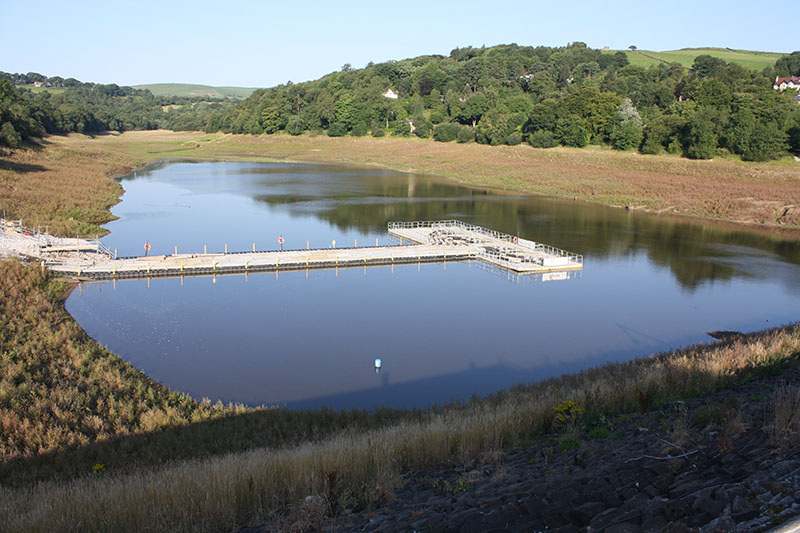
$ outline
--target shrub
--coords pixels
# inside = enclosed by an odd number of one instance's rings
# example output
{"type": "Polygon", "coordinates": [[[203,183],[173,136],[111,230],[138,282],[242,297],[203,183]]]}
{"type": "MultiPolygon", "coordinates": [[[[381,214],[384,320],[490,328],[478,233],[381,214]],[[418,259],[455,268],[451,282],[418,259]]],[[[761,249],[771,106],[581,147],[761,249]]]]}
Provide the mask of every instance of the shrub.
{"type": "Polygon", "coordinates": [[[293,118],[288,121],[286,128],[286,131],[291,135],[296,136],[301,135],[304,131],[301,121],[297,118],[293,118]]]}
{"type": "Polygon", "coordinates": [[[329,126],[327,131],[327,135],[331,137],[339,137],[343,136],[347,134],[347,126],[342,122],[335,122],[329,126]]]}
{"type": "Polygon", "coordinates": [[[401,136],[408,136],[411,132],[411,128],[407,120],[402,119],[396,121],[393,126],[392,130],[394,135],[401,136]]]}
{"type": "Polygon", "coordinates": [[[442,142],[448,142],[456,140],[459,134],[460,128],[459,124],[449,123],[436,125],[433,131],[433,136],[434,140],[442,142]]]}
{"type": "Polygon", "coordinates": [[[546,130],[538,130],[528,136],[528,141],[531,146],[539,148],[551,148],[556,146],[557,142],[553,133],[546,130]]]}
{"type": "Polygon", "coordinates": [[[353,127],[351,133],[354,136],[365,136],[368,131],[368,125],[364,122],[357,122],[353,127]]]}
{"type": "Polygon", "coordinates": [[[475,133],[474,128],[470,127],[471,126],[462,125],[459,129],[457,137],[457,142],[462,143],[473,142],[475,139],[475,133]]]}
{"type": "Polygon", "coordinates": [[[794,153],[800,155],[800,126],[793,126],[787,131],[788,135],[788,139],[789,149],[794,153]]]}
{"type": "Polygon", "coordinates": [[[632,148],[638,147],[642,139],[642,128],[633,121],[628,121],[620,124],[615,127],[611,134],[610,139],[613,147],[618,150],[629,150],[632,148]]]}
{"type": "Polygon", "coordinates": [[[569,115],[569,116],[557,122],[556,133],[559,140],[564,146],[579,147],[584,147],[588,144],[589,138],[589,132],[585,125],[583,120],[577,115],[569,115]]]}
{"type": "Polygon", "coordinates": [[[742,159],[746,161],[766,161],[778,158],[781,152],[786,149],[787,145],[788,136],[783,132],[773,123],[768,124],[758,123],[753,126],[744,144],[744,148],[742,152],[742,159]]]}
{"type": "Polygon", "coordinates": [[[509,135],[508,136],[506,142],[508,145],[515,146],[521,144],[522,140],[522,136],[519,132],[514,132],[509,135]]]}
{"type": "Polygon", "coordinates": [[[434,128],[432,123],[424,119],[415,123],[415,129],[414,134],[421,138],[426,138],[430,137],[434,128]]]}
{"type": "Polygon", "coordinates": [[[17,148],[21,145],[22,139],[20,134],[18,133],[10,122],[4,122],[0,128],[0,144],[4,144],[12,148],[17,148]]]}
{"type": "Polygon", "coordinates": [[[679,140],[677,139],[672,140],[667,147],[667,152],[671,154],[678,154],[682,152],[682,146],[679,140]]]}

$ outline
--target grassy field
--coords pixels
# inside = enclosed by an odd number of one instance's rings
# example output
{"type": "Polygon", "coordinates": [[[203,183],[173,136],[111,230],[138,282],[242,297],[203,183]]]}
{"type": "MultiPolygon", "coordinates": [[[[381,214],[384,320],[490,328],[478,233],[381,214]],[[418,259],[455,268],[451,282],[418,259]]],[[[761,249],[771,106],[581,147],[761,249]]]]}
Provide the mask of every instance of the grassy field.
{"type": "MultiPolygon", "coordinates": [[[[688,68],[692,66],[695,58],[700,55],[710,55],[742,66],[759,72],[768,66],[774,66],[776,60],[786,54],[782,53],[741,50],[736,50],[725,48],[687,48],[678,50],[660,52],[645,50],[638,50],[634,51],[624,50],[630,63],[638,66],[647,67],[660,63],[669,63],[676,62],[688,68]]],[[[614,53],[618,51],[613,50],[605,53],[614,53]]]]}
{"type": "Polygon", "coordinates": [[[19,85],[18,88],[22,88],[31,90],[34,93],[48,92],[52,94],[56,94],[63,93],[67,88],[45,87],[36,87],[33,85],[19,85]]]}
{"type": "Polygon", "coordinates": [[[155,96],[185,96],[189,97],[198,96],[204,96],[214,98],[234,98],[243,99],[248,97],[257,88],[233,87],[217,87],[195,84],[173,83],[159,83],[157,84],[147,84],[133,86],[137,89],[148,89],[155,96]]]}
{"type": "MultiPolygon", "coordinates": [[[[15,531],[128,530],[225,531],[262,521],[273,513],[292,507],[305,516],[322,516],[336,508],[361,508],[389,497],[402,472],[446,463],[464,464],[502,447],[522,445],[553,429],[556,409],[571,401],[589,420],[657,406],[675,399],[708,393],[796,363],[800,354],[800,326],[789,327],[621,364],[615,364],[502,392],[485,399],[423,411],[293,411],[216,405],[192,399],[160,386],[88,337],[63,308],[65,286],[34,267],[7,260],[0,262],[0,428],[0,529],[15,531]]],[[[580,196],[589,200],[636,199],[657,191],[655,199],[689,197],[684,206],[711,206],[737,188],[772,202],[797,201],[798,165],[791,163],[751,164],[731,161],[697,162],[670,156],[642,156],[606,151],[446,144],[412,139],[370,139],[278,136],[262,137],[162,132],[133,132],[120,135],[51,137],[39,148],[16,151],[0,160],[0,205],[14,215],[66,234],[95,232],[122,189],[108,178],[150,161],[167,158],[323,161],[346,164],[365,164],[439,175],[476,186],[580,196]]],[[[750,217],[739,203],[721,218],[750,217]]]]}

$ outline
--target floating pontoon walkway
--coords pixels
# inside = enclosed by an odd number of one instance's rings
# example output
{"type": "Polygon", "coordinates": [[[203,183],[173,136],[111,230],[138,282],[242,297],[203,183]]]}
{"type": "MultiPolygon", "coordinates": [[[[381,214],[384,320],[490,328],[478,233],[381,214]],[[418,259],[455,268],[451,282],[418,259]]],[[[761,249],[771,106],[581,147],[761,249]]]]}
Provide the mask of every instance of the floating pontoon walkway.
{"type": "Polygon", "coordinates": [[[42,246],[43,265],[53,271],[83,279],[114,279],[187,276],[338,268],[474,260],[481,260],[519,274],[531,274],[582,269],[582,256],[523,239],[455,221],[431,222],[389,223],[389,232],[400,239],[401,245],[349,248],[198,254],[177,254],[114,259],[112,254],[102,250],[95,253],[69,253],[65,250],[50,253],[42,246]]]}
{"type": "Polygon", "coordinates": [[[392,222],[388,224],[389,233],[401,238],[423,244],[447,247],[468,247],[475,256],[487,262],[521,274],[557,271],[580,270],[583,265],[583,256],[540,243],[523,239],[507,234],[454,220],[428,222],[392,222]]]}

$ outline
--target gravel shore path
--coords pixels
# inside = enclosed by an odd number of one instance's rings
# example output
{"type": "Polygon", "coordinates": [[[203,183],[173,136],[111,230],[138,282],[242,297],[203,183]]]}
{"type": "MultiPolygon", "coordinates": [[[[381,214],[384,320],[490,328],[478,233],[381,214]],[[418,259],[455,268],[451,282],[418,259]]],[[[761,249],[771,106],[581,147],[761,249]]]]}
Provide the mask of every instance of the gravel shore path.
{"type": "Polygon", "coordinates": [[[29,230],[12,228],[7,226],[6,221],[0,219],[0,258],[5,257],[18,257],[39,258],[41,254],[40,249],[41,246],[64,246],[85,245],[88,241],[81,239],[56,237],[43,233],[37,234],[29,230]]]}

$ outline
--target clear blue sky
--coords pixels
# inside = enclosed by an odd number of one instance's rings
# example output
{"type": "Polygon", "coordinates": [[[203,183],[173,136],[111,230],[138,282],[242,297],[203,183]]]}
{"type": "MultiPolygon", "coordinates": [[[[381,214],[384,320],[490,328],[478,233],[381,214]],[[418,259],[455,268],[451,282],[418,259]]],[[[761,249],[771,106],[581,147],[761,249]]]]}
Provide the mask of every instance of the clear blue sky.
{"type": "Polygon", "coordinates": [[[447,54],[456,46],[505,44],[561,46],[573,41],[585,41],[590,47],[623,49],[635,44],[639,49],[666,50],[688,47],[714,46],[790,53],[793,11],[789,3],[729,1],[674,0],[669,2],[627,1],[485,1],[387,0],[340,2],[204,1],[141,0],[134,2],[105,1],[0,0],[0,70],[8,72],[36,72],[89,81],[127,85],[162,82],[179,82],[215,85],[266,87],[290,81],[298,82],[317,78],[348,63],[357,69],[369,63],[429,54],[447,54]]]}

